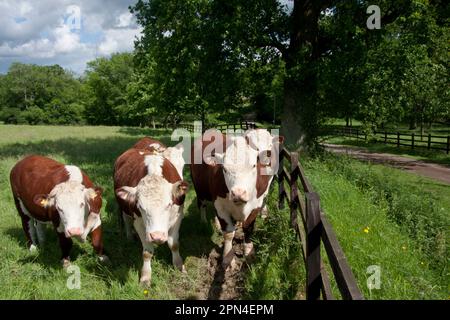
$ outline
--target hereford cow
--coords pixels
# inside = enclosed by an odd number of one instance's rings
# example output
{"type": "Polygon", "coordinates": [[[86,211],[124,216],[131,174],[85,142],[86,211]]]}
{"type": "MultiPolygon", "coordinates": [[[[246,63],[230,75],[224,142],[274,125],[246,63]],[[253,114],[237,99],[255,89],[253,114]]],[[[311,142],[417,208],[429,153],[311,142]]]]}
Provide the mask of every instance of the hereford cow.
{"type": "Polygon", "coordinates": [[[232,241],[234,237],[236,222],[241,222],[245,236],[244,253],[247,257],[254,250],[250,237],[256,218],[261,209],[263,202],[262,196],[266,189],[269,178],[257,174],[262,165],[258,161],[258,152],[248,144],[248,139],[242,136],[227,136],[208,130],[203,137],[195,141],[192,147],[190,168],[192,179],[197,196],[197,203],[201,211],[205,212],[205,201],[212,201],[216,210],[216,215],[220,223],[224,239],[224,248],[222,264],[225,269],[233,262],[234,254],[232,247],[232,241]],[[220,149],[212,152],[211,148],[213,144],[220,149]],[[198,154],[202,155],[200,164],[196,158],[198,154]],[[214,135],[215,139],[207,139],[206,135],[214,135]],[[224,152],[219,152],[221,147],[224,152]]]}
{"type": "Polygon", "coordinates": [[[10,175],[10,180],[15,204],[22,221],[22,225],[27,239],[29,250],[35,250],[38,243],[42,244],[44,240],[43,223],[52,223],[57,232],[62,253],[62,261],[64,266],[68,266],[70,262],[70,252],[72,245],[72,237],[85,241],[88,234],[91,233],[91,239],[94,250],[102,261],[108,258],[103,253],[102,230],[101,226],[100,211],[102,204],[102,191],[100,187],[95,187],[87,175],[76,166],[62,164],[46,157],[33,155],[25,158],[17,163],[13,168],[10,175]]]}
{"type": "MultiPolygon", "coordinates": [[[[265,185],[267,186],[262,196],[264,199],[267,195],[274,176],[278,167],[278,156],[280,147],[284,142],[284,136],[273,136],[267,129],[250,129],[245,132],[245,136],[250,144],[258,153],[258,161],[260,164],[261,168],[266,169],[266,172],[258,171],[258,179],[263,180],[265,185]]],[[[268,210],[265,203],[262,209],[262,216],[266,218],[268,210]]]]}
{"type": "Polygon", "coordinates": [[[115,162],[114,175],[114,183],[115,195],[126,224],[132,224],[140,239],[143,247],[143,266],[140,278],[142,284],[149,285],[151,280],[151,260],[153,253],[153,245],[167,242],[172,254],[173,265],[185,273],[183,261],[179,253],[179,230],[183,215],[183,204],[188,185],[182,178],[182,171],[184,164],[181,144],[172,148],[166,148],[161,142],[148,138],[144,138],[136,144],[137,148],[132,148],[124,152],[115,162]]]}

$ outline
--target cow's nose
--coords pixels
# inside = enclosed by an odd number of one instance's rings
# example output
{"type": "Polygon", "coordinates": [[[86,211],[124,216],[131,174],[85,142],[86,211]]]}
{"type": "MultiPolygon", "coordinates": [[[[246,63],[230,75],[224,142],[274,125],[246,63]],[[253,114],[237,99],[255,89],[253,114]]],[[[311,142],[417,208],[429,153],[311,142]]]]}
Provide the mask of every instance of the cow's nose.
{"type": "Polygon", "coordinates": [[[71,228],[67,230],[68,235],[72,237],[73,236],[79,236],[83,234],[81,233],[83,233],[81,228],[71,228]]]}
{"type": "Polygon", "coordinates": [[[164,232],[155,231],[157,232],[153,232],[149,233],[149,238],[150,242],[153,242],[157,244],[161,244],[167,241],[167,237],[164,232]]]}
{"type": "Polygon", "coordinates": [[[247,202],[248,200],[247,193],[244,189],[240,188],[234,188],[232,189],[231,190],[231,197],[234,202],[247,202]]]}

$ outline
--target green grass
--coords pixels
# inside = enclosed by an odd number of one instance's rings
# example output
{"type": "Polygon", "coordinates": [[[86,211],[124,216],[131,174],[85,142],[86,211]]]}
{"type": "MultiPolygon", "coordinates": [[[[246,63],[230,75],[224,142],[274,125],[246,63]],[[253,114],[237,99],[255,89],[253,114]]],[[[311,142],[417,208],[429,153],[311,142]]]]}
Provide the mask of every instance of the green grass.
{"type": "Polygon", "coordinates": [[[344,157],[328,156],[306,161],[306,172],[321,198],[321,204],[333,226],[359,284],[366,298],[377,299],[448,299],[450,281],[448,263],[449,253],[450,187],[394,169],[361,163],[344,157]],[[369,291],[366,286],[367,266],[378,265],[381,269],[381,289],[369,291]],[[369,233],[364,232],[365,227],[369,227],[369,233]]]}

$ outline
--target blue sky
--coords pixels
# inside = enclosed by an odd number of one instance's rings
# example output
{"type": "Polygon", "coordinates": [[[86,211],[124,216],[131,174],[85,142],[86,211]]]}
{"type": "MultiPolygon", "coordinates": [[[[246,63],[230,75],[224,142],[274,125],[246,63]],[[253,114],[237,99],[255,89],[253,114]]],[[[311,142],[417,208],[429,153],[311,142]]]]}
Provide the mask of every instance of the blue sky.
{"type": "Polygon", "coordinates": [[[133,0],[18,0],[0,0],[0,22],[2,26],[0,30],[0,73],[5,73],[12,62],[34,63],[42,65],[58,64],[77,73],[82,74],[88,61],[100,56],[107,56],[114,52],[132,51],[135,38],[140,36],[141,30],[130,13],[128,7],[136,2],[133,0]]]}

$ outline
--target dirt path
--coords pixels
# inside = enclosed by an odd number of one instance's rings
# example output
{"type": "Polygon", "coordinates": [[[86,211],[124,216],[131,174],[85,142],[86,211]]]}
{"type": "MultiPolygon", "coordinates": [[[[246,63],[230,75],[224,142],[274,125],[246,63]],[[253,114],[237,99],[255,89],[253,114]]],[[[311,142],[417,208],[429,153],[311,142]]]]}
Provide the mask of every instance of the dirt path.
{"type": "Polygon", "coordinates": [[[235,300],[240,299],[244,290],[244,283],[246,271],[248,270],[248,266],[243,254],[243,233],[241,228],[237,228],[233,246],[236,255],[234,261],[233,267],[229,267],[226,271],[221,266],[223,246],[213,248],[211,251],[208,258],[207,274],[205,278],[205,282],[201,291],[198,295],[198,298],[202,300],[235,300]]]}
{"type": "Polygon", "coordinates": [[[350,147],[339,145],[327,144],[323,144],[326,150],[339,154],[346,154],[354,158],[365,161],[369,161],[373,163],[381,164],[408,171],[416,174],[434,179],[444,183],[450,185],[450,168],[443,165],[435,164],[400,156],[383,153],[373,153],[361,148],[350,147]]]}

